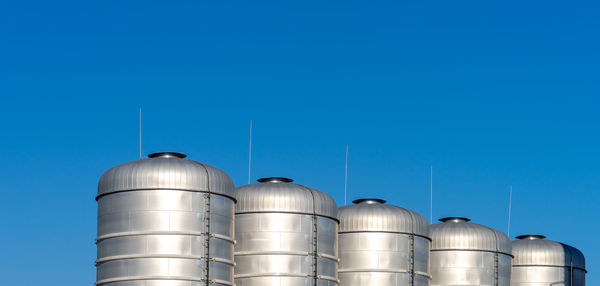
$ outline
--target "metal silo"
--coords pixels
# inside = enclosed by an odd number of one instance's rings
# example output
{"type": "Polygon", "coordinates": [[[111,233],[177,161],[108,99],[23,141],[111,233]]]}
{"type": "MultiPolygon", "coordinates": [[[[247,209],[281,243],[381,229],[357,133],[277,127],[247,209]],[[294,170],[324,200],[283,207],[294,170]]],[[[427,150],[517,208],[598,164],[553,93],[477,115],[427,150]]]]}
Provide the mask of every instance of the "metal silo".
{"type": "Polygon", "coordinates": [[[427,230],[428,222],[423,216],[413,211],[392,205],[385,204],[386,200],[376,199],[360,199],[354,201],[355,205],[344,206],[339,209],[338,217],[340,221],[339,236],[339,246],[340,258],[339,275],[341,286],[400,286],[407,285],[428,286],[430,277],[428,265],[430,241],[427,230]]]}
{"type": "Polygon", "coordinates": [[[235,230],[237,243],[235,250],[235,282],[237,286],[305,286],[310,285],[333,286],[338,284],[337,275],[338,258],[337,253],[337,205],[332,197],[316,189],[292,183],[292,179],[273,177],[258,179],[259,183],[238,187],[234,193],[237,200],[235,215],[235,230]]]}
{"type": "Polygon", "coordinates": [[[185,158],[184,154],[172,152],[151,153],[148,158],[121,164],[106,171],[99,180],[97,199],[98,203],[97,272],[97,285],[114,286],[168,286],[233,285],[233,230],[235,201],[233,197],[234,185],[229,176],[217,168],[185,158]]]}
{"type": "Polygon", "coordinates": [[[516,237],[518,240],[512,242],[513,252],[514,257],[512,271],[511,286],[545,286],[549,285],[564,286],[585,286],[585,275],[587,272],[585,268],[585,259],[583,254],[576,248],[557,242],[549,240],[544,240],[545,236],[541,235],[524,235],[516,237]]]}
{"type": "Polygon", "coordinates": [[[475,285],[508,286],[510,282],[511,262],[512,257],[510,239],[502,232],[479,224],[469,223],[470,219],[457,217],[440,218],[441,223],[430,225],[429,232],[432,241],[430,261],[432,279],[431,286],[464,285],[475,285]]]}

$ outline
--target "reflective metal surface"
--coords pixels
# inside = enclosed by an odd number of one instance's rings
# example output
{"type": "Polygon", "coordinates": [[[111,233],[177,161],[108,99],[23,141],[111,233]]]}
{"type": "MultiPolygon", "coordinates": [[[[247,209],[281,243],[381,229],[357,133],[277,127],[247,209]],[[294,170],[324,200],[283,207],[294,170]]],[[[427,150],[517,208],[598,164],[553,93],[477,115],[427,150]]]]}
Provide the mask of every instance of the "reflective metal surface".
{"type": "Polygon", "coordinates": [[[431,286],[467,285],[471,286],[476,285],[508,286],[510,282],[511,262],[511,244],[509,239],[503,232],[478,224],[470,223],[468,218],[451,217],[439,220],[443,222],[429,226],[429,234],[432,240],[430,262],[432,279],[431,286]]]}
{"type": "Polygon", "coordinates": [[[558,286],[585,286],[585,259],[582,253],[574,247],[550,240],[544,240],[545,236],[539,235],[523,235],[517,237],[518,240],[512,242],[514,259],[512,271],[511,286],[545,286],[549,285],[558,286]]]}
{"type": "Polygon", "coordinates": [[[413,211],[392,205],[386,205],[384,200],[376,199],[361,199],[354,201],[355,205],[344,206],[339,209],[338,217],[340,221],[339,238],[339,248],[340,256],[339,277],[342,286],[376,286],[409,285],[425,286],[429,285],[429,250],[430,242],[427,231],[428,222],[423,216],[413,211]]]}
{"type": "Polygon", "coordinates": [[[283,178],[265,178],[259,180],[260,183],[243,186],[236,189],[235,196],[237,200],[235,219],[235,231],[237,243],[235,250],[235,283],[239,286],[303,286],[308,285],[333,286],[338,284],[337,275],[337,231],[338,227],[336,202],[328,195],[315,189],[291,183],[291,179],[283,178]]]}
{"type": "Polygon", "coordinates": [[[97,272],[97,285],[124,286],[168,286],[233,285],[233,218],[235,202],[233,198],[233,183],[227,174],[218,169],[192,160],[184,159],[185,155],[180,153],[163,152],[149,155],[150,159],[142,159],[117,166],[105,172],[99,182],[97,199],[98,203],[97,272]]]}

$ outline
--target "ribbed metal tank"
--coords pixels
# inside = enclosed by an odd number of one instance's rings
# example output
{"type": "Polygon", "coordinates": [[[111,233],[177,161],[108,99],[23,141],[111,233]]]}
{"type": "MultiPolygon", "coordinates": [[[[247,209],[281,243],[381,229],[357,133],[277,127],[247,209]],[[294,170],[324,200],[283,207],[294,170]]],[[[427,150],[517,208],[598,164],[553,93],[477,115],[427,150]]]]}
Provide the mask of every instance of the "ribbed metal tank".
{"type": "Polygon", "coordinates": [[[181,286],[216,285],[233,285],[234,208],[235,204],[233,182],[227,174],[217,168],[185,158],[184,154],[172,152],[151,153],[148,158],[121,164],[106,171],[99,180],[97,200],[98,204],[97,271],[97,285],[110,286],[181,286]]]}
{"type": "Polygon", "coordinates": [[[430,277],[429,272],[429,253],[430,241],[427,230],[428,222],[423,216],[413,211],[392,205],[385,204],[386,200],[376,199],[360,199],[354,201],[355,205],[344,206],[339,209],[338,217],[340,221],[339,236],[339,250],[340,256],[339,277],[342,286],[406,286],[410,285],[421,286],[428,286],[430,277]]]}
{"type": "Polygon", "coordinates": [[[431,286],[441,286],[458,285],[471,286],[475,285],[506,286],[510,285],[511,259],[512,259],[510,239],[502,232],[479,224],[469,223],[470,219],[458,217],[441,218],[442,223],[430,225],[429,232],[432,242],[430,260],[432,280],[431,286]]]}
{"type": "Polygon", "coordinates": [[[259,179],[259,183],[238,187],[234,193],[237,200],[235,215],[235,231],[237,243],[235,249],[235,282],[237,286],[306,286],[310,285],[333,286],[338,284],[337,275],[338,258],[337,253],[337,232],[338,228],[337,205],[332,197],[316,189],[292,183],[290,178],[274,177],[259,179]]]}
{"type": "Polygon", "coordinates": [[[523,235],[517,237],[518,240],[512,242],[513,252],[514,257],[512,271],[511,286],[584,286],[586,272],[584,255],[577,249],[568,245],[549,240],[545,240],[543,235],[523,235]]]}

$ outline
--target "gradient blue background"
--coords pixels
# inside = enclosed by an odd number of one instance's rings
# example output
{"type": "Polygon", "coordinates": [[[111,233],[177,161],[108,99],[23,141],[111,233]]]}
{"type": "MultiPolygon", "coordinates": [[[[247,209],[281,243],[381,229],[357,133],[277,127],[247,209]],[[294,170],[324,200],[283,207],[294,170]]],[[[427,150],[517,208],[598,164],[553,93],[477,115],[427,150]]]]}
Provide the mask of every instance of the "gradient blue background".
{"type": "Polygon", "coordinates": [[[600,284],[596,271],[600,258],[598,219],[600,199],[600,86],[600,21],[598,4],[572,1],[327,1],[287,3],[255,1],[251,4],[227,1],[91,1],[54,2],[2,1],[0,9],[0,147],[2,151],[0,171],[0,285],[90,285],[95,281],[96,183],[101,174],[112,166],[138,158],[138,108],[143,108],[143,153],[171,150],[187,153],[190,158],[214,165],[228,172],[238,186],[247,182],[249,120],[254,120],[254,135],[252,180],[265,176],[290,176],[298,182],[327,191],[343,204],[345,145],[350,144],[349,177],[349,200],[362,197],[379,197],[429,216],[429,167],[433,165],[434,217],[469,216],[476,222],[507,231],[509,185],[514,186],[511,236],[536,232],[577,247],[585,253],[588,263],[588,285],[600,284]]]}

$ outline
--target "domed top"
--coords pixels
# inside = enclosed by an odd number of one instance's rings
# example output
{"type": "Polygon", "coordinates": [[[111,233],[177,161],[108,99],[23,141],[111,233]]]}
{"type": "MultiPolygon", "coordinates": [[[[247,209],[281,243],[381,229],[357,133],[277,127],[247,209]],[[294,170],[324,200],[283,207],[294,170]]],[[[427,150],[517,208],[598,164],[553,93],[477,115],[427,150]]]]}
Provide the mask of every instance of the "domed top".
{"type": "Polygon", "coordinates": [[[510,239],[503,233],[497,230],[481,225],[473,223],[469,223],[470,219],[459,217],[452,217],[440,219],[443,223],[434,224],[429,226],[429,234],[432,240],[431,250],[472,250],[496,252],[511,255],[512,251],[510,239]]]}
{"type": "Polygon", "coordinates": [[[386,200],[376,199],[360,199],[354,201],[355,205],[344,206],[339,209],[338,217],[340,221],[339,233],[350,232],[394,232],[399,233],[414,234],[419,236],[428,237],[427,227],[429,222],[421,215],[416,212],[407,209],[392,205],[385,204],[386,200]]]}
{"type": "Polygon", "coordinates": [[[151,153],[148,159],[142,159],[122,164],[114,167],[106,171],[101,177],[98,184],[98,197],[111,193],[132,190],[157,189],[168,189],[207,192],[221,194],[226,196],[233,197],[234,185],[232,180],[226,173],[219,169],[193,160],[185,159],[186,155],[182,153],[170,152],[151,153]]]}
{"type": "Polygon", "coordinates": [[[513,252],[514,257],[513,266],[541,266],[564,267],[574,267],[585,271],[585,258],[581,251],[571,246],[554,241],[549,240],[545,240],[543,235],[523,235],[516,238],[519,239],[512,242],[513,252]]]}
{"type": "Polygon", "coordinates": [[[337,220],[337,205],[335,201],[332,197],[325,193],[316,189],[292,183],[292,179],[279,177],[273,177],[258,179],[260,183],[246,185],[236,188],[234,195],[237,200],[236,209],[236,214],[264,212],[278,212],[291,213],[314,214],[331,218],[337,220]]]}

